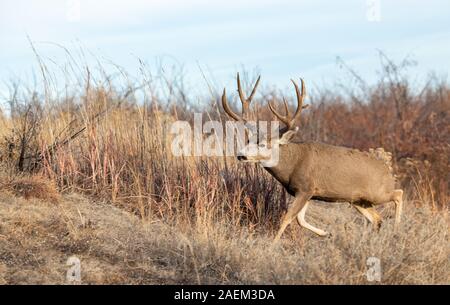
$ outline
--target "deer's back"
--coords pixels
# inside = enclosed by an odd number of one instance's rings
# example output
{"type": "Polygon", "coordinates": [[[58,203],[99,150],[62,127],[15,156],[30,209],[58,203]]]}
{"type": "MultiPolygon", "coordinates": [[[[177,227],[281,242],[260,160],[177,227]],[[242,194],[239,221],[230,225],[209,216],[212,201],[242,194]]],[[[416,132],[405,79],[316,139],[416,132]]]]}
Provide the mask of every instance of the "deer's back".
{"type": "Polygon", "coordinates": [[[390,201],[392,192],[395,188],[395,178],[386,164],[369,153],[353,149],[338,146],[334,146],[316,142],[310,142],[308,143],[292,143],[284,157],[295,162],[295,170],[291,173],[288,183],[292,187],[296,188],[309,187],[313,189],[315,198],[330,201],[368,201],[376,204],[390,201]]]}

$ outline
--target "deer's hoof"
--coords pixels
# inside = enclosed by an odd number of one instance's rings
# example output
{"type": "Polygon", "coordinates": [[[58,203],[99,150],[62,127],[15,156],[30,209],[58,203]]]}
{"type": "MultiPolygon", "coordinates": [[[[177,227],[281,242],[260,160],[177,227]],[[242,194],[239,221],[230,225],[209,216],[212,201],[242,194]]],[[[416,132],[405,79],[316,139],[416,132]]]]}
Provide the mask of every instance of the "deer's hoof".
{"type": "Polygon", "coordinates": [[[317,234],[322,237],[330,237],[332,234],[328,232],[324,231],[323,231],[319,233],[317,233],[317,234]]]}

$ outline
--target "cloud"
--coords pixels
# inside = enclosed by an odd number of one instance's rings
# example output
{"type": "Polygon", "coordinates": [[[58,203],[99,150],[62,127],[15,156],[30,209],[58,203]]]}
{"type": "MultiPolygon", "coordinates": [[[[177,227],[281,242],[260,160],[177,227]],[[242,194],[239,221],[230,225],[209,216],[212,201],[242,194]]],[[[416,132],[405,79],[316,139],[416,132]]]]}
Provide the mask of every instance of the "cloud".
{"type": "Polygon", "coordinates": [[[418,0],[381,1],[381,23],[369,23],[366,18],[366,0],[334,1],[321,1],[217,0],[150,0],[80,0],[80,22],[71,22],[67,19],[68,1],[54,0],[17,0],[0,2],[0,78],[4,78],[7,70],[19,71],[29,68],[35,60],[28,43],[26,33],[36,42],[38,49],[50,57],[58,56],[59,49],[38,42],[49,41],[69,46],[75,41],[95,52],[101,53],[131,69],[136,61],[132,54],[151,61],[156,56],[168,54],[193,67],[199,62],[216,70],[219,78],[229,77],[242,63],[250,68],[258,67],[265,73],[268,81],[284,79],[301,73],[319,80],[324,77],[336,78],[335,59],[338,55],[349,61],[354,61],[363,73],[372,73],[376,49],[382,49],[392,54],[406,54],[413,51],[419,62],[427,69],[448,69],[450,64],[444,62],[450,48],[448,14],[450,3],[442,0],[431,0],[425,6],[418,0]]]}

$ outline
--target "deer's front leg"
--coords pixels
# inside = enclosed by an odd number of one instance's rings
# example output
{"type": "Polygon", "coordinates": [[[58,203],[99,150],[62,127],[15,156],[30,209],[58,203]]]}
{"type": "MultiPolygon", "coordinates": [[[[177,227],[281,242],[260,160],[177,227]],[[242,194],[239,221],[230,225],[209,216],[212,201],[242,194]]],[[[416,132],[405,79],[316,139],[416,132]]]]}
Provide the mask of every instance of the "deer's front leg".
{"type": "Polygon", "coordinates": [[[303,208],[302,208],[300,212],[297,216],[297,219],[300,225],[301,226],[315,233],[320,236],[327,236],[329,233],[313,226],[306,221],[305,218],[305,214],[310,201],[307,201],[303,208]]]}
{"type": "Polygon", "coordinates": [[[287,211],[284,215],[281,222],[280,227],[274,240],[274,242],[278,242],[281,237],[283,233],[287,227],[295,218],[299,213],[308,200],[310,199],[311,195],[308,193],[301,193],[296,195],[294,200],[290,206],[289,206],[287,211]]]}

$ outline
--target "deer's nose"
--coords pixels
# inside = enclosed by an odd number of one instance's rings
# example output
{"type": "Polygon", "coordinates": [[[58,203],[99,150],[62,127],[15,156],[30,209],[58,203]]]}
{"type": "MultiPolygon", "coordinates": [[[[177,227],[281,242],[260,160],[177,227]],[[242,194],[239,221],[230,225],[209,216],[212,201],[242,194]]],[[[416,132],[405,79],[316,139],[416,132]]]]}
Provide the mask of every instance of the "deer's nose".
{"type": "Polygon", "coordinates": [[[247,159],[246,156],[240,155],[238,155],[237,158],[239,161],[242,161],[247,159]]]}

